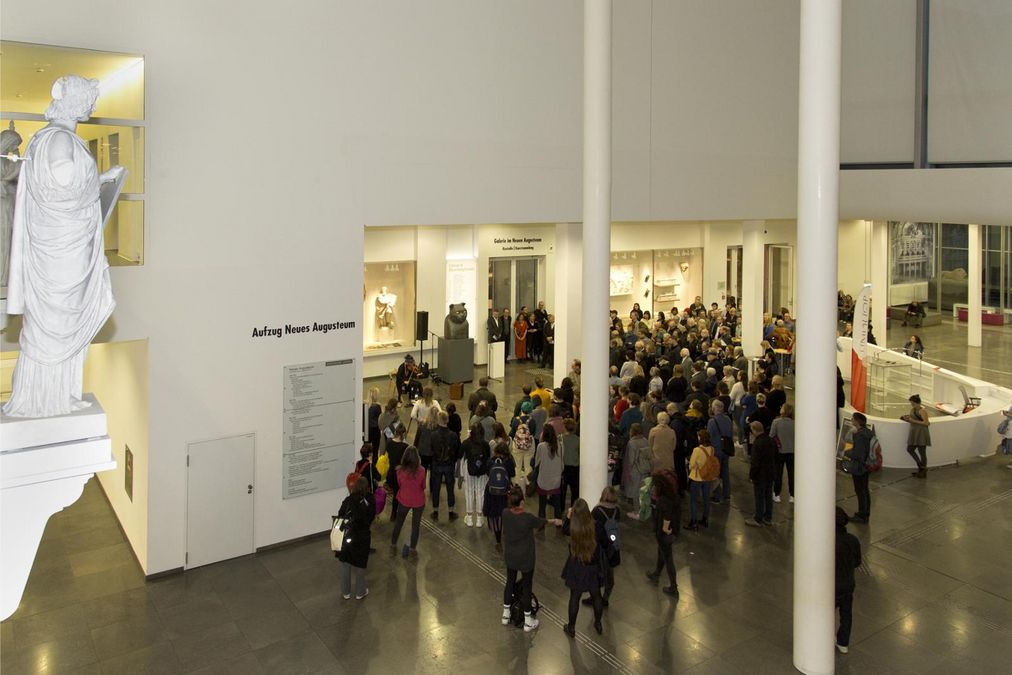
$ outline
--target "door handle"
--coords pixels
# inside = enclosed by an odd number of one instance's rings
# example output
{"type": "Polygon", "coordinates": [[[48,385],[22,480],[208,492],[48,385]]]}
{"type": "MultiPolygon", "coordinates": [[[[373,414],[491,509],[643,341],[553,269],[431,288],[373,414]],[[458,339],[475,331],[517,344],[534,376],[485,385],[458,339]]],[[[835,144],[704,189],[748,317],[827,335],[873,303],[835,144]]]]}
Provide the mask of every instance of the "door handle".
{"type": "Polygon", "coordinates": [[[253,490],[253,488],[252,484],[249,484],[248,486],[248,490],[247,494],[252,494],[253,490]]]}

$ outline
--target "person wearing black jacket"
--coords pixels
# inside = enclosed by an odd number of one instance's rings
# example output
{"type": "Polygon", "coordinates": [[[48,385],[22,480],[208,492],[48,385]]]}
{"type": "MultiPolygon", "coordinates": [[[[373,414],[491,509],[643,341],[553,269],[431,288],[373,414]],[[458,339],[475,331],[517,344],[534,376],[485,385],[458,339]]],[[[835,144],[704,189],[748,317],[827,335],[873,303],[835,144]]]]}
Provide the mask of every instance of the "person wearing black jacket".
{"type": "Polygon", "coordinates": [[[509,307],[504,307],[499,318],[500,332],[504,346],[504,361],[509,361],[510,345],[513,333],[513,319],[511,316],[509,307]]]}
{"type": "Polygon", "coordinates": [[[395,522],[397,517],[398,503],[396,499],[396,495],[399,488],[396,469],[400,466],[404,453],[408,446],[404,441],[406,431],[402,423],[398,423],[393,438],[387,441],[385,451],[388,457],[389,467],[386,480],[386,486],[389,494],[391,505],[391,512],[390,521],[395,522]]]}
{"type": "MultiPolygon", "coordinates": [[[[614,570],[621,562],[621,551],[611,542],[605,525],[609,519],[619,522],[621,515],[621,510],[618,505],[618,489],[612,485],[604,488],[597,506],[592,509],[591,514],[595,524],[596,537],[600,547],[606,558],[605,565],[605,576],[602,601],[604,607],[609,607],[609,599],[614,587],[614,570]]],[[[593,606],[593,597],[588,597],[583,599],[582,604],[593,606]]]]}
{"type": "Polygon", "coordinates": [[[341,574],[342,594],[344,599],[350,599],[352,588],[352,577],[354,568],[356,599],[363,600],[368,593],[365,580],[365,573],[371,545],[371,525],[375,517],[375,504],[368,478],[359,476],[349,496],[345,498],[338,512],[338,518],[344,518],[347,524],[344,531],[344,540],[340,551],[335,553],[341,564],[341,574]]]}
{"type": "MultiPolygon", "coordinates": [[[[782,376],[778,375],[773,375],[771,382],[771,389],[766,396],[766,407],[771,414],[770,425],[777,414],[778,415],[782,407],[787,401],[787,396],[784,389],[782,376]]],[[[766,424],[765,420],[762,420],[768,432],[770,427],[766,424]]]]}
{"type": "Polygon", "coordinates": [[[779,409],[774,410],[767,405],[768,397],[764,394],[759,393],[756,397],[757,409],[745,419],[750,423],[756,421],[760,422],[763,426],[765,433],[768,433],[774,419],[779,412],[779,409]]]}
{"type": "Polygon", "coordinates": [[[655,583],[659,580],[661,572],[666,568],[669,580],[669,586],[663,588],[664,593],[677,597],[679,593],[677,585],[672,546],[680,531],[681,515],[681,505],[678,496],[677,479],[672,471],[656,471],[652,476],[653,493],[657,500],[654,511],[655,527],[655,535],[658,553],[656,566],[653,572],[647,572],[648,579],[655,583]]]}
{"type": "Polygon", "coordinates": [[[852,621],[853,596],[856,586],[854,571],[861,565],[861,547],[858,538],[846,531],[848,516],[841,507],[836,507],[835,583],[835,602],[840,614],[840,623],[836,639],[836,648],[842,653],[848,653],[852,621]]]}
{"type": "Polygon", "coordinates": [[[857,523],[869,523],[871,505],[869,485],[869,473],[866,465],[871,449],[871,441],[874,435],[867,427],[867,417],[861,413],[855,412],[852,417],[854,428],[853,437],[853,447],[844,454],[849,461],[846,469],[851,474],[858,503],[858,510],[850,520],[857,523]]]}
{"type": "Polygon", "coordinates": [[[454,484],[454,467],[460,456],[460,443],[459,436],[448,429],[448,414],[442,410],[438,415],[438,426],[431,433],[430,444],[432,452],[432,467],[430,477],[430,492],[433,508],[431,516],[434,520],[438,520],[441,485],[445,483],[447,491],[448,516],[451,521],[458,517],[454,509],[455,505],[454,484]]]}
{"type": "Polygon", "coordinates": [[[767,431],[759,421],[753,421],[750,425],[753,442],[749,476],[754,485],[755,507],[754,519],[746,519],[746,525],[753,526],[772,525],[773,497],[772,485],[775,477],[777,448],[773,440],[767,435],[767,431]]]}
{"type": "Polygon", "coordinates": [[[468,400],[468,409],[473,416],[479,403],[485,401],[488,412],[494,418],[498,407],[498,403],[495,394],[488,389],[488,385],[489,381],[487,377],[481,377],[479,380],[479,388],[474,391],[470,396],[468,400]]]}

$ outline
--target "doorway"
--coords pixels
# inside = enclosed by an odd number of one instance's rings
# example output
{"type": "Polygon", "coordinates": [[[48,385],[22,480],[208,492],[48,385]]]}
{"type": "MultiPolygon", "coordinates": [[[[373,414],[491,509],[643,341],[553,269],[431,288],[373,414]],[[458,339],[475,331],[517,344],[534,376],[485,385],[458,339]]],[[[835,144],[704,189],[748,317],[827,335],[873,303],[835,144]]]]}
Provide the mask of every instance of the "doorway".
{"type": "Polygon", "coordinates": [[[529,310],[535,309],[539,300],[545,299],[539,295],[544,285],[544,256],[505,258],[491,258],[489,262],[489,288],[488,295],[490,307],[501,310],[508,307],[515,318],[521,307],[527,306],[529,310]]]}
{"type": "Polygon", "coordinates": [[[743,257],[743,246],[729,246],[726,250],[726,281],[727,297],[735,299],[736,303],[740,302],[742,287],[743,257]]]}
{"type": "Polygon", "coordinates": [[[255,433],[241,435],[187,444],[187,509],[186,568],[188,569],[254,553],[254,492],[255,433]]]}
{"type": "Polygon", "coordinates": [[[786,245],[766,244],[764,303],[765,311],[778,315],[781,309],[786,308],[793,316],[794,312],[793,301],[793,247],[786,245]]]}

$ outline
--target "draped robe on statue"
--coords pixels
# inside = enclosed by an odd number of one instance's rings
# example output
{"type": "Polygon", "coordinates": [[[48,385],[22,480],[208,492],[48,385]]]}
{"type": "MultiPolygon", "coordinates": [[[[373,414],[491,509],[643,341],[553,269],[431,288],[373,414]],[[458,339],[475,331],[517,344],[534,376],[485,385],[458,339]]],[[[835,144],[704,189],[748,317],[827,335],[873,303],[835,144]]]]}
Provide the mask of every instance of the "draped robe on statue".
{"type": "Polygon", "coordinates": [[[50,125],[36,133],[27,148],[17,192],[12,236],[8,296],[8,314],[24,314],[20,338],[21,349],[14,372],[11,398],[3,407],[4,414],[21,417],[45,417],[69,413],[88,404],[81,402],[83,365],[88,345],[110,315],[115,305],[103,243],[103,221],[99,197],[100,183],[96,165],[83,141],[71,131],[50,125]],[[69,180],[62,172],[50,146],[60,136],[71,139],[73,149],[69,180]]]}

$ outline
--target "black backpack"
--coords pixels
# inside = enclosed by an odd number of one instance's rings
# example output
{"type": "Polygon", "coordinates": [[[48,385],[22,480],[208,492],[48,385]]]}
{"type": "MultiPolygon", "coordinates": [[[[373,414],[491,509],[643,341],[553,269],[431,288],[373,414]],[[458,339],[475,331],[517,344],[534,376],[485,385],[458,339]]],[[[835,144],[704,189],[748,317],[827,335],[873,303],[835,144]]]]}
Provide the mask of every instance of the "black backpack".
{"type": "Polygon", "coordinates": [[[489,471],[488,490],[491,495],[502,496],[507,495],[510,489],[511,483],[508,472],[502,460],[497,458],[492,464],[489,471]]]}
{"type": "MultiPolygon", "coordinates": [[[[519,584],[516,584],[512,601],[510,607],[510,623],[519,628],[523,628],[525,621],[524,612],[520,601],[519,584]]],[[[532,590],[531,595],[531,616],[536,617],[541,605],[532,590]]]]}

